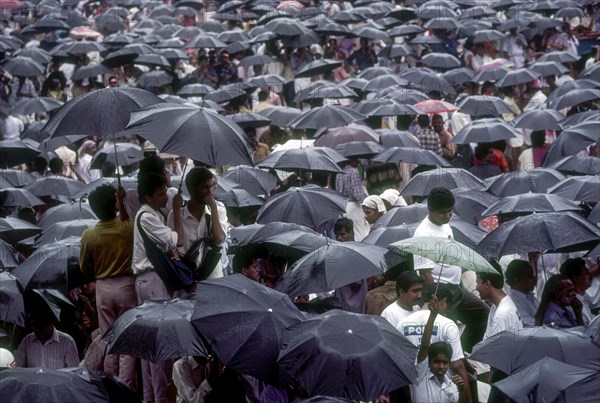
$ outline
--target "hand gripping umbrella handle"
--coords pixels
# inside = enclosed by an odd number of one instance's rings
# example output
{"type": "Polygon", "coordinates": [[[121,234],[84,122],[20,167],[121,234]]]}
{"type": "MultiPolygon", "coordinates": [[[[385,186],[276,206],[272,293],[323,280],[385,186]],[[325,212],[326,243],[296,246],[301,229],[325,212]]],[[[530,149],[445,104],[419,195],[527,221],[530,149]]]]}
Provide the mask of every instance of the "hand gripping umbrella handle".
{"type": "Polygon", "coordinates": [[[121,187],[121,179],[120,175],[118,159],[117,153],[117,149],[115,135],[113,132],[113,143],[115,155],[115,161],[117,177],[118,182],[118,186],[121,187]]]}
{"type": "MultiPolygon", "coordinates": [[[[444,261],[442,260],[441,266],[440,268],[440,272],[438,276],[437,282],[434,294],[436,297],[437,299],[437,294],[439,286],[440,280],[442,273],[444,265],[444,261]]],[[[444,257],[445,259],[445,256],[444,257]]]]}

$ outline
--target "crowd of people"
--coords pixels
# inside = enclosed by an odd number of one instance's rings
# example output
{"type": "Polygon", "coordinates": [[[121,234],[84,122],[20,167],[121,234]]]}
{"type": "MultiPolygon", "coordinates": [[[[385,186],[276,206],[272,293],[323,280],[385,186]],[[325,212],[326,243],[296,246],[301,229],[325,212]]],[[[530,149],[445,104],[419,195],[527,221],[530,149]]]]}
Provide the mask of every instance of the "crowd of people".
{"type": "MultiPolygon", "coordinates": [[[[127,355],[108,354],[103,338],[123,313],[146,302],[185,298],[196,292],[197,283],[239,274],[270,288],[285,291],[286,276],[299,256],[275,253],[264,244],[237,246],[235,234],[256,224],[262,202],[308,183],[344,196],[345,212],[334,213],[311,229],[334,242],[361,242],[389,223],[389,218],[404,209],[423,208],[423,214],[402,223],[412,237],[457,238],[452,214],[459,215],[477,239],[469,239],[474,250],[483,236],[523,215],[518,210],[483,216],[487,201],[475,217],[466,217],[456,189],[443,183],[424,192],[406,192],[407,183],[438,167],[461,168],[474,194],[508,173],[543,170],[572,175],[600,175],[598,147],[600,88],[599,2],[565,2],[566,6],[506,1],[486,5],[475,2],[355,2],[296,0],[260,3],[232,1],[219,6],[211,2],[87,2],[0,8],[4,33],[0,38],[0,157],[0,197],[1,281],[23,282],[18,271],[41,247],[49,215],[74,206],[56,223],[93,219],[73,232],[65,231],[53,242],[75,235],[80,238],[76,269],[82,280],[64,292],[18,288],[24,302],[22,315],[8,315],[9,304],[1,308],[0,370],[17,367],[58,369],[81,366],[119,377],[146,402],[290,402],[311,397],[300,381],[275,384],[237,371],[212,354],[154,362],[127,355]],[[257,166],[270,155],[331,137],[328,123],[306,129],[273,117],[278,110],[296,116],[327,104],[361,110],[364,119],[345,126],[339,145],[369,138],[381,149],[377,152],[342,152],[337,174],[316,169],[269,171],[276,183],[258,196],[260,204],[243,204],[227,196],[230,166],[217,167],[160,149],[125,126],[110,139],[86,132],[57,144],[43,129],[64,104],[91,92],[136,87],[159,95],[164,101],[208,108],[238,120],[257,166]],[[372,161],[383,150],[413,143],[430,158],[424,163],[415,155],[389,164],[372,161]],[[137,147],[138,156],[132,164],[97,158],[123,143],[137,147]],[[456,141],[482,119],[488,119],[492,140],[456,141]],[[165,278],[163,258],[192,270],[177,286],[165,278]],[[56,178],[54,188],[29,192],[29,184],[56,178]],[[486,110],[469,113],[464,105],[479,95],[486,110]],[[79,192],[67,194],[57,188],[59,182],[76,183],[79,192]],[[569,144],[569,128],[577,126],[585,133],[569,144]],[[494,136],[500,125],[509,126],[511,136],[494,136]],[[595,46],[581,48],[586,38],[596,38],[595,46]],[[60,21],[50,29],[39,28],[49,21],[60,21]],[[69,26],[70,18],[90,27],[69,26]],[[570,94],[578,100],[559,104],[570,94]],[[574,165],[559,165],[572,156],[574,165]]],[[[538,326],[584,329],[596,321],[600,306],[600,269],[596,255],[587,253],[597,242],[572,251],[524,250],[487,257],[496,272],[477,272],[417,255],[407,257],[380,276],[367,277],[327,292],[289,298],[308,315],[336,309],[382,317],[416,347],[414,383],[398,390],[381,390],[378,402],[510,402],[510,397],[492,385],[512,374],[469,358],[476,346],[502,332],[519,332],[538,326]]],[[[596,196],[573,199],[577,215],[597,226],[596,196]]],[[[554,401],[593,401],[587,390],[579,396],[576,385],[554,401]]],[[[237,185],[246,190],[243,176],[237,185]]]]}

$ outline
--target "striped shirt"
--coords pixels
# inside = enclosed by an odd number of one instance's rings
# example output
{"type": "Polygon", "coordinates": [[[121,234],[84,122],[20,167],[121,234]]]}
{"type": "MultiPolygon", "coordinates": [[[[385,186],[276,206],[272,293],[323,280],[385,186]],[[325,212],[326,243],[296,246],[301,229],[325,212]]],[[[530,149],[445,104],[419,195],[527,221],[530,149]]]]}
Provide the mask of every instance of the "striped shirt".
{"type": "Polygon", "coordinates": [[[16,353],[16,361],[17,367],[34,368],[42,368],[57,369],[73,367],[77,367],[80,361],[76,345],[72,337],[65,333],[55,329],[50,339],[43,344],[35,337],[34,333],[28,334],[21,342],[16,353]]]}

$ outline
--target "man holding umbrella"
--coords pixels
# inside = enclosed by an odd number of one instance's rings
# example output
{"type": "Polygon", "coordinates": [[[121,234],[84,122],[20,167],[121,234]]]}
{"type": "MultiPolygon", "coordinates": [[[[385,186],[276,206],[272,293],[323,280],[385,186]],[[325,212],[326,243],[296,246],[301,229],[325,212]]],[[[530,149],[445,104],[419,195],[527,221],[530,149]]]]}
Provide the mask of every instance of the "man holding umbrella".
{"type": "MultiPolygon", "coordinates": [[[[452,295],[449,301],[449,317],[464,323],[467,327],[462,337],[463,347],[468,351],[483,338],[489,310],[485,303],[464,288],[461,284],[462,269],[458,266],[446,265],[442,266],[426,258],[414,255],[414,267],[424,280],[424,287],[433,283],[446,284],[452,295]]],[[[455,202],[454,195],[447,189],[440,186],[431,190],[427,200],[428,206],[428,215],[415,230],[414,237],[439,237],[453,239],[452,229],[449,224],[455,202]]]]}

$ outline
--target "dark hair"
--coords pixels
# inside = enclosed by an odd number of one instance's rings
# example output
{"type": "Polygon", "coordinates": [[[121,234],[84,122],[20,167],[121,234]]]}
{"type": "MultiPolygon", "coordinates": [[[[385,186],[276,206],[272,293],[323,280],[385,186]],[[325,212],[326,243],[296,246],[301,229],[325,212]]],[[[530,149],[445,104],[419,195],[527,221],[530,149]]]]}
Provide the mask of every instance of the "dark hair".
{"type": "Polygon", "coordinates": [[[143,159],[140,163],[140,167],[138,177],[145,175],[143,174],[154,173],[164,175],[165,173],[165,165],[164,160],[157,155],[149,155],[143,159]]]}
{"type": "Polygon", "coordinates": [[[435,342],[430,344],[428,351],[428,361],[431,362],[431,360],[439,354],[443,354],[450,361],[452,357],[452,352],[453,354],[452,347],[448,343],[439,341],[441,342],[435,342]]]}
{"type": "Polygon", "coordinates": [[[264,91],[260,90],[258,94],[258,100],[261,101],[266,101],[268,98],[268,93],[264,91]]]}
{"type": "Polygon", "coordinates": [[[418,123],[420,127],[425,127],[429,126],[430,122],[429,116],[425,114],[423,114],[418,116],[418,123]]]}
{"type": "Polygon", "coordinates": [[[353,232],[353,221],[350,219],[346,217],[341,217],[335,222],[334,227],[334,233],[337,233],[344,229],[347,233],[353,232]]]}
{"type": "Polygon", "coordinates": [[[115,190],[110,184],[105,184],[98,187],[90,193],[88,198],[90,206],[98,218],[102,221],[112,219],[116,217],[115,204],[116,206],[116,197],[115,190]]]}
{"type": "Polygon", "coordinates": [[[156,190],[162,187],[167,185],[167,181],[164,175],[151,172],[143,175],[138,175],[138,190],[139,200],[141,204],[147,204],[146,197],[147,196],[153,195],[156,190]]]}
{"type": "Polygon", "coordinates": [[[56,158],[52,158],[49,162],[49,168],[52,174],[57,174],[61,173],[64,167],[64,164],[61,158],[55,157],[56,158]]]}
{"type": "Polygon", "coordinates": [[[433,296],[436,295],[438,301],[445,299],[449,302],[452,298],[451,292],[447,284],[441,283],[438,284],[434,283],[424,287],[422,294],[422,299],[424,303],[430,302],[433,296]],[[436,291],[436,286],[437,288],[437,294],[436,291]]]}
{"type": "Polygon", "coordinates": [[[568,277],[572,280],[576,276],[580,275],[583,271],[587,271],[587,266],[585,260],[582,258],[570,258],[563,263],[560,268],[560,273],[568,277]]]}
{"type": "Polygon", "coordinates": [[[432,122],[435,119],[442,119],[443,122],[443,119],[442,115],[438,114],[434,114],[431,119],[432,122]]]}
{"type": "Polygon", "coordinates": [[[433,211],[437,211],[449,209],[453,208],[455,204],[455,200],[454,196],[451,191],[446,188],[442,187],[434,187],[430,192],[428,196],[427,201],[428,210],[433,211]]]}
{"type": "Polygon", "coordinates": [[[409,288],[416,284],[421,284],[425,281],[418,275],[418,273],[414,271],[406,271],[399,274],[396,281],[396,285],[395,290],[396,290],[396,294],[399,298],[400,290],[407,292],[409,288]]]}
{"type": "Polygon", "coordinates": [[[535,131],[531,133],[531,139],[532,147],[537,147],[535,148],[543,147],[545,142],[545,132],[540,130],[541,131],[535,131]]]}
{"type": "Polygon", "coordinates": [[[203,185],[208,181],[213,179],[215,176],[211,171],[206,168],[200,167],[193,167],[186,176],[185,181],[186,186],[190,195],[193,194],[194,190],[199,186],[203,185]]]}
{"type": "Polygon", "coordinates": [[[535,326],[542,326],[544,317],[549,304],[553,299],[558,291],[560,290],[561,284],[564,280],[570,280],[568,277],[562,274],[555,274],[548,278],[543,290],[541,297],[539,306],[535,316],[535,326]]]}
{"type": "Polygon", "coordinates": [[[506,283],[512,287],[517,279],[524,275],[524,270],[530,267],[530,263],[527,261],[519,259],[513,259],[509,264],[505,273],[506,283]]]}
{"type": "Polygon", "coordinates": [[[496,289],[502,289],[504,285],[504,279],[502,275],[503,274],[498,273],[478,272],[477,274],[482,282],[490,282],[492,286],[496,289]]]}
{"type": "Polygon", "coordinates": [[[490,146],[489,143],[481,143],[476,146],[475,151],[475,157],[476,157],[478,161],[483,160],[488,156],[490,150],[490,146]]]}

